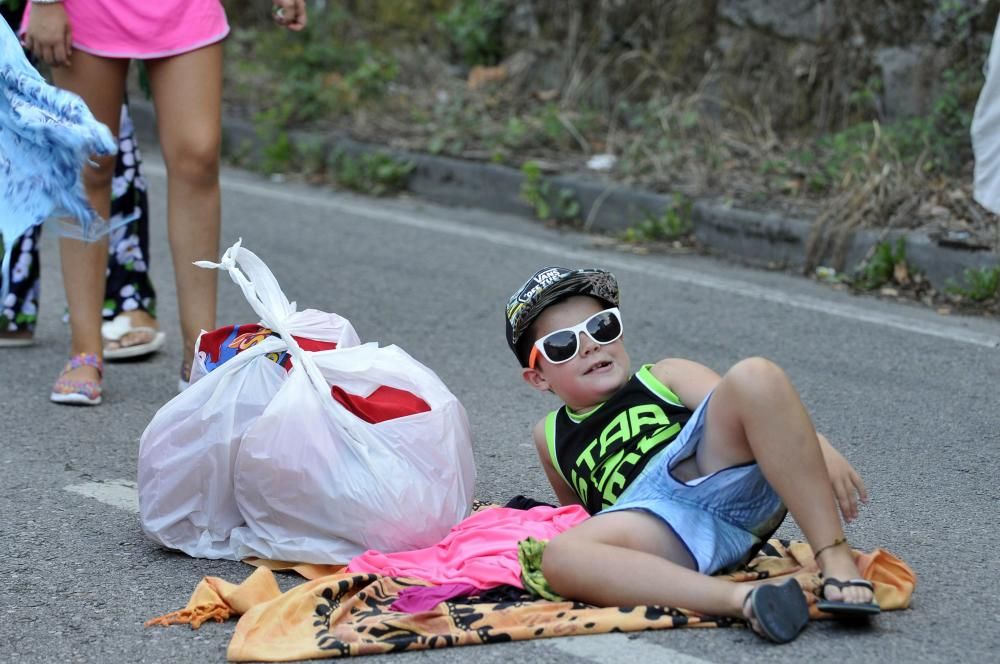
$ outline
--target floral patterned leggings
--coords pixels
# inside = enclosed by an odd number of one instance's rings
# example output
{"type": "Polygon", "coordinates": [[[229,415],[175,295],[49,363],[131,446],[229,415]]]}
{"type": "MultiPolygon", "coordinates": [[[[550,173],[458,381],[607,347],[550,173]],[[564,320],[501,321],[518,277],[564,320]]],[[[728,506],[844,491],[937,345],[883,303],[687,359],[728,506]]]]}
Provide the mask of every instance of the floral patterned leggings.
{"type": "MultiPolygon", "coordinates": [[[[124,311],[143,310],[155,317],[155,293],[148,271],[148,206],[146,184],[141,171],[141,159],[127,105],[123,104],[119,136],[119,147],[112,184],[111,227],[117,227],[109,236],[109,253],[103,317],[108,321],[124,311]]],[[[11,275],[0,274],[0,284],[7,278],[10,282],[9,293],[0,305],[0,332],[30,332],[34,330],[38,313],[40,259],[38,250],[41,228],[36,226],[25,233],[11,250],[11,275]]]]}

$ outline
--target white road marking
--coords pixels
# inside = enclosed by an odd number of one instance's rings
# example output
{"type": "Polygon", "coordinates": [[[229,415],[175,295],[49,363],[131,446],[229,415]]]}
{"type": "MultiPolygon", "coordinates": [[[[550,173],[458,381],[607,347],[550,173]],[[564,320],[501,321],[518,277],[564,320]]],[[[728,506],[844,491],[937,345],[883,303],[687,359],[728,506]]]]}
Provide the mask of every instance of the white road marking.
{"type": "Polygon", "coordinates": [[[139,513],[139,506],[136,482],[122,479],[114,479],[104,481],[92,482],[76,485],[66,486],[64,490],[88,497],[117,508],[135,513],[139,513]]]}
{"type": "Polygon", "coordinates": [[[537,642],[541,645],[558,650],[578,658],[601,663],[621,661],[626,657],[633,662],[659,662],[665,664],[711,664],[709,660],[699,658],[638,638],[630,639],[627,635],[618,633],[587,636],[579,636],[548,639],[537,642]]]}
{"type": "MultiPolygon", "coordinates": [[[[278,190],[222,175],[222,184],[228,190],[275,200],[300,206],[309,205],[374,221],[421,229],[517,249],[522,252],[533,251],[558,257],[562,261],[571,260],[681,283],[861,322],[869,323],[904,331],[989,348],[1000,348],[1000,335],[970,330],[958,324],[909,317],[815,297],[790,293],[733,279],[718,277],[692,270],[664,265],[637,264],[623,258],[591,250],[570,248],[565,245],[534,238],[526,239],[514,233],[478,227],[446,220],[426,218],[404,211],[376,207],[320,192],[278,190]]],[[[165,176],[165,168],[158,164],[143,165],[148,173],[165,176]]]]}

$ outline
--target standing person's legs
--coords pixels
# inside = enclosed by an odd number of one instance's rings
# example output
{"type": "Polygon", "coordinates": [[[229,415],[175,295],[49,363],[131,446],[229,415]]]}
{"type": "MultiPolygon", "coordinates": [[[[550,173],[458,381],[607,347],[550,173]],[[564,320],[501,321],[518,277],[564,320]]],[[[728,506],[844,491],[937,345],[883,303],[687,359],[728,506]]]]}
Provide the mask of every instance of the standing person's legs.
{"type": "Polygon", "coordinates": [[[0,347],[13,347],[26,346],[32,344],[37,315],[39,292],[40,259],[38,245],[42,229],[36,226],[27,230],[22,237],[16,240],[11,250],[10,274],[0,274],[0,285],[7,281],[9,287],[7,296],[0,306],[0,347]]]}
{"type": "Polygon", "coordinates": [[[221,222],[219,171],[221,133],[222,43],[218,43],[185,54],[147,62],[154,97],[160,140],[167,169],[168,195],[168,230],[176,279],[180,320],[184,346],[184,364],[181,378],[188,379],[196,340],[202,329],[209,330],[215,327],[217,284],[217,272],[193,266],[194,260],[218,260],[221,222]]]}
{"type": "MultiPolygon", "coordinates": [[[[770,361],[760,358],[752,358],[738,363],[728,371],[713,392],[707,408],[704,436],[697,450],[698,471],[704,476],[734,466],[755,461],[766,479],[783,501],[815,551],[825,549],[817,561],[825,576],[845,580],[861,577],[849,547],[845,545],[841,521],[830,479],[813,424],[797,392],[782,369],[770,361]]],[[[828,598],[853,603],[871,602],[872,592],[859,586],[840,589],[830,588],[828,598]]]]}
{"type": "MultiPolygon", "coordinates": [[[[148,200],[141,165],[141,158],[128,112],[127,104],[123,104],[119,137],[119,150],[116,156],[110,211],[111,219],[132,220],[111,233],[103,316],[106,322],[121,314],[128,315],[132,330],[115,341],[105,341],[105,353],[110,349],[132,349],[141,346],[150,347],[156,339],[158,326],[155,316],[155,292],[148,270],[149,257],[148,200]]],[[[0,347],[28,346],[32,343],[38,312],[40,265],[39,244],[42,227],[32,227],[13,245],[10,275],[0,275],[0,285],[9,280],[9,292],[0,309],[0,347]]]]}
{"type": "Polygon", "coordinates": [[[144,356],[157,351],[164,335],[158,331],[155,309],[155,292],[149,272],[149,207],[145,181],[142,174],[142,162],[126,100],[121,109],[121,122],[119,134],[119,147],[112,184],[111,216],[115,220],[128,220],[125,225],[112,231],[109,242],[108,266],[103,317],[109,322],[120,316],[127,317],[128,325],[105,340],[105,357],[110,360],[144,356]]]}
{"type": "MultiPolygon", "coordinates": [[[[101,334],[102,312],[107,256],[107,241],[87,242],[61,237],[60,244],[63,278],[69,309],[71,333],[71,355],[92,354],[102,357],[103,344],[101,334]]],[[[113,135],[117,135],[126,74],[128,65],[128,60],[104,58],[78,51],[74,53],[72,66],[52,68],[54,83],[81,96],[97,120],[107,125],[113,135]]],[[[89,201],[100,216],[107,218],[110,212],[111,186],[115,157],[93,158],[96,165],[87,165],[83,170],[83,181],[89,201]]],[[[97,381],[101,377],[94,366],[84,365],[71,370],[64,375],[68,380],[97,381]]]]}
{"type": "MultiPolygon", "coordinates": [[[[0,274],[0,285],[7,281],[9,291],[4,302],[0,303],[0,347],[26,346],[32,342],[37,312],[39,272],[39,255],[37,243],[41,230],[34,226],[13,244],[10,263],[11,274],[0,274]]],[[[20,11],[4,5],[0,7],[0,16],[15,32],[20,22],[20,11]]]]}

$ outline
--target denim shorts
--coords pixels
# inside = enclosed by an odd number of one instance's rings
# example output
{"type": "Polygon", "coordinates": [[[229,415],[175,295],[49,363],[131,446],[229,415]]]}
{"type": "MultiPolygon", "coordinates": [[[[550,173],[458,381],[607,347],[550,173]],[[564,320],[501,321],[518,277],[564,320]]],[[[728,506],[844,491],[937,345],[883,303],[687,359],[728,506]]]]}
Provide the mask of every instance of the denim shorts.
{"type": "Polygon", "coordinates": [[[642,510],[660,518],[671,528],[688,550],[701,573],[709,574],[729,570],[747,562],[776,530],[786,515],[787,509],[754,462],[728,468],[684,482],[678,480],[671,473],[678,463],[694,455],[702,438],[709,395],[698,407],[677,438],[655,456],[622,494],[614,505],[603,510],[599,514],[625,510],[642,510]]]}

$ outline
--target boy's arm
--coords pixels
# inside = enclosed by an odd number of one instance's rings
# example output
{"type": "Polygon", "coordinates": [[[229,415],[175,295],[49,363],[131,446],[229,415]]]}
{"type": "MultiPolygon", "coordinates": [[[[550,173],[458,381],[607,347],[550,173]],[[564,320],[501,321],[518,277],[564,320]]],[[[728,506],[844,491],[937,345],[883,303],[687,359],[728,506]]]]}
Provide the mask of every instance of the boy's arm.
{"type": "Polygon", "coordinates": [[[840,452],[833,447],[823,434],[817,433],[821,450],[839,507],[844,518],[848,522],[853,522],[858,516],[858,498],[864,503],[868,502],[869,498],[865,485],[857,472],[840,452]]]}
{"type": "Polygon", "coordinates": [[[721,379],[719,375],[708,367],[695,362],[678,358],[668,358],[660,361],[651,367],[651,371],[655,377],[677,395],[686,407],[693,410],[704,400],[721,379]]]}
{"type": "Polygon", "coordinates": [[[576,493],[565,481],[554,467],[549,452],[545,432],[545,419],[543,418],[534,426],[533,435],[535,446],[539,459],[554,492],[560,504],[564,506],[575,504],[581,505],[583,504],[576,493]]]}

